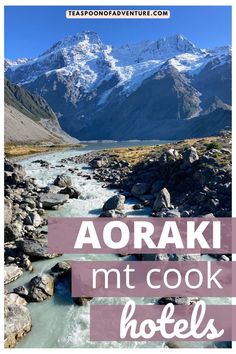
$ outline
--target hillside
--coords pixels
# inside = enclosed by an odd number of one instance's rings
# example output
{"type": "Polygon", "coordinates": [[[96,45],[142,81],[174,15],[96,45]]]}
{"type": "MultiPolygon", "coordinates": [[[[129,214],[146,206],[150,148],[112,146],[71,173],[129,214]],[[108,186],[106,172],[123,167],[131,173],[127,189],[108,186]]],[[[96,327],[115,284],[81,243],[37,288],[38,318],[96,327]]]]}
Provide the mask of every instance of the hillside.
{"type": "Polygon", "coordinates": [[[60,144],[64,142],[62,138],[51,133],[42,126],[34,121],[12,106],[5,104],[4,107],[5,120],[4,137],[5,143],[9,143],[20,144],[22,143],[27,144],[34,144],[38,143],[43,144],[60,144]]]}
{"type": "Polygon", "coordinates": [[[4,83],[5,117],[5,143],[15,143],[19,144],[22,143],[59,144],[75,142],[75,139],[72,138],[62,130],[58,122],[56,115],[48,104],[42,97],[32,94],[22,87],[11,83],[9,80],[5,79],[4,83]]]}

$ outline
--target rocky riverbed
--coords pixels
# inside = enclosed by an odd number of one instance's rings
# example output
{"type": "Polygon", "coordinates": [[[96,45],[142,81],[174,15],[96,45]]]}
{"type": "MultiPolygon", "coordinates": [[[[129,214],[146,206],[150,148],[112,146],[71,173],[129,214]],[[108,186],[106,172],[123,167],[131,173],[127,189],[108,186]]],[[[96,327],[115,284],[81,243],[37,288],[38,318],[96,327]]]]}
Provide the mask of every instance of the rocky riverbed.
{"type": "MultiPolygon", "coordinates": [[[[46,211],[57,209],[67,202],[71,198],[78,198],[80,194],[75,188],[71,186],[71,180],[69,176],[63,174],[57,176],[53,184],[45,187],[39,187],[33,178],[27,178],[24,170],[21,165],[6,159],[4,163],[5,181],[5,192],[4,209],[5,223],[4,246],[4,257],[5,261],[4,272],[4,284],[6,285],[14,281],[23,275],[23,271],[34,272],[33,262],[37,260],[54,258],[61,255],[48,253],[47,244],[47,233],[42,228],[47,225],[46,211]]],[[[52,275],[44,274],[33,276],[27,287],[21,286],[14,288],[13,292],[8,293],[7,288],[5,291],[5,347],[14,347],[17,340],[21,339],[27,332],[31,330],[32,323],[30,313],[26,306],[28,302],[41,302],[54,294],[54,283],[58,274],[52,272],[52,275]]],[[[75,299],[76,303],[84,303],[87,299],[75,299]]],[[[40,159],[34,162],[42,165],[40,159]]],[[[62,265],[60,265],[60,276],[62,272],[62,265]]],[[[67,278],[70,279],[70,274],[67,274],[67,278]]]]}
{"type": "MultiPolygon", "coordinates": [[[[90,152],[86,154],[61,159],[58,165],[63,166],[65,172],[56,176],[52,182],[40,187],[35,179],[27,176],[21,165],[6,159],[4,164],[5,176],[5,271],[4,282],[6,286],[5,295],[5,347],[14,347],[17,341],[27,334],[31,330],[32,320],[27,304],[34,302],[43,302],[53,296],[57,288],[63,286],[70,292],[70,261],[64,260],[59,262],[55,261],[54,266],[39,274],[33,273],[29,283],[14,287],[9,292],[7,285],[12,284],[26,272],[34,272],[34,262],[43,259],[52,259],[61,255],[55,254],[49,254],[47,248],[47,211],[56,210],[67,204],[69,200],[81,198],[81,190],[73,185],[71,177],[78,178],[82,175],[85,180],[93,178],[103,183],[104,188],[116,188],[117,192],[105,202],[99,216],[126,217],[125,202],[134,198],[138,201],[133,206],[134,210],[147,209],[152,216],[162,217],[231,216],[231,137],[228,133],[216,138],[185,141],[168,145],[139,148],[116,149],[90,152]],[[81,163],[90,165],[93,173],[89,173],[76,167],[81,163]]],[[[171,302],[178,303],[191,303],[199,300],[195,298],[164,298],[157,300],[161,303],[171,302]]],[[[37,167],[43,171],[50,168],[50,163],[42,158],[32,161],[37,167]]],[[[91,298],[75,298],[74,303],[80,306],[86,304],[91,298]]],[[[216,258],[227,262],[231,259],[230,255],[223,255],[216,258]]],[[[174,343],[167,343],[167,347],[172,347],[174,343]]],[[[183,254],[182,259],[190,259],[183,254]]],[[[137,259],[146,259],[144,255],[137,259]]],[[[168,260],[171,255],[166,255],[168,260]]],[[[155,259],[159,260],[159,254],[155,259]]]]}
{"type": "Polygon", "coordinates": [[[140,202],[135,208],[150,206],[153,210],[152,216],[167,217],[193,217],[206,216],[227,217],[231,216],[231,189],[232,179],[231,156],[231,136],[228,132],[220,137],[186,141],[149,148],[143,148],[115,149],[107,151],[89,153],[82,156],[76,156],[66,160],[62,160],[63,164],[69,161],[89,163],[93,171],[93,178],[103,182],[107,188],[117,188],[126,199],[132,197],[137,198],[140,202]]]}

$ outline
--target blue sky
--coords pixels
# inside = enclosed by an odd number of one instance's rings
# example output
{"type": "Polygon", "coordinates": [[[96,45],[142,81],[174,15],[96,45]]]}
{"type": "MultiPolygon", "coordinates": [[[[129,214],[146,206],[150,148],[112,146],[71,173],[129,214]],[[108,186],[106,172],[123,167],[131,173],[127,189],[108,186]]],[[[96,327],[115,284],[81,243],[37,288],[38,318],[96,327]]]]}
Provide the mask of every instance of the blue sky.
{"type": "MultiPolygon", "coordinates": [[[[171,10],[171,19],[167,20],[146,20],[142,19],[138,20],[112,20],[108,19],[104,20],[69,20],[65,18],[65,13],[66,9],[82,8],[86,7],[41,6],[5,6],[5,57],[12,59],[19,57],[35,57],[43,52],[53,44],[67,35],[74,34],[83,30],[92,30],[97,32],[104,43],[117,45],[149,39],[154,40],[164,36],[169,36],[175,34],[183,34],[197,45],[202,48],[231,44],[231,8],[228,6],[195,6],[163,7],[159,6],[155,8],[171,10]]],[[[154,8],[156,7],[144,7],[147,8],[154,8]]]]}

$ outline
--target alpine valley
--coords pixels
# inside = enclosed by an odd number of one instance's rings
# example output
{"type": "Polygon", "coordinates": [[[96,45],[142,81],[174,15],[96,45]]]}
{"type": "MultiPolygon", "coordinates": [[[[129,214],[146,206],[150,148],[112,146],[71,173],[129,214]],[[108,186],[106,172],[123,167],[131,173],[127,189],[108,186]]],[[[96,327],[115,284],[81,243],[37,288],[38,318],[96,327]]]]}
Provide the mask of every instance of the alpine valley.
{"type": "Polygon", "coordinates": [[[135,44],[128,44],[118,47],[102,43],[97,33],[89,31],[85,31],[75,35],[68,36],[56,43],[44,53],[33,59],[18,59],[14,61],[5,60],[5,75],[11,83],[19,85],[33,94],[43,97],[57,115],[61,128],[67,133],[80,140],[90,140],[179,139],[219,135],[220,131],[231,129],[231,47],[227,46],[210,49],[200,49],[181,34],[153,41],[148,40],[135,44]]]}

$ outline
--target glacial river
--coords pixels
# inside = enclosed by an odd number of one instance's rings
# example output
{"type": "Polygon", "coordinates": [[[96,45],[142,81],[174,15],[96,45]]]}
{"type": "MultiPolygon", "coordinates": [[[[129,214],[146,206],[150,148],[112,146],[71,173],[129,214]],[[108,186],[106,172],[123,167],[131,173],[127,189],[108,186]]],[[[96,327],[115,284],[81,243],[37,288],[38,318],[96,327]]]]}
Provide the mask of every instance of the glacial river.
{"type": "MultiPolygon", "coordinates": [[[[76,348],[80,347],[87,348],[91,347],[112,348],[155,348],[162,347],[163,343],[149,342],[91,342],[89,339],[89,312],[90,306],[86,306],[80,307],[73,303],[68,293],[63,289],[57,288],[55,295],[51,298],[41,303],[30,303],[28,306],[32,316],[32,330],[17,344],[17,348],[76,348]]],[[[120,147],[137,146],[138,142],[121,142],[117,143],[111,143],[89,144],[85,147],[81,149],[73,149],[56,152],[47,153],[20,159],[20,162],[26,170],[27,175],[36,178],[38,185],[45,186],[53,182],[53,181],[58,174],[66,173],[71,176],[72,183],[81,193],[80,199],[70,199],[64,206],[57,210],[48,212],[48,216],[87,216],[94,217],[98,216],[104,203],[108,198],[116,193],[116,191],[103,188],[101,183],[93,179],[87,180],[86,178],[69,173],[67,168],[75,167],[74,163],[65,164],[65,167],[55,167],[61,165],[60,161],[61,159],[83,154],[93,150],[97,150],[114,147],[120,147]],[[31,162],[39,158],[47,161],[51,164],[49,168],[42,167],[31,162]]],[[[62,260],[76,259],[79,260],[122,260],[115,255],[65,255],[53,259],[38,261],[33,263],[34,273],[24,272],[24,275],[14,282],[9,284],[8,288],[12,289],[19,285],[25,284],[34,276],[44,272],[48,272],[53,265],[62,260]]],[[[129,298],[95,298],[89,303],[100,304],[125,304],[129,298]]],[[[133,200],[129,200],[125,207],[129,216],[146,216],[150,215],[150,209],[136,211],[132,211],[132,205],[138,201],[133,200]]],[[[230,303],[229,299],[207,298],[207,303],[230,303]]],[[[155,299],[151,298],[136,298],[135,301],[141,304],[153,303],[155,299]]],[[[87,174],[92,174],[92,170],[86,164],[75,164],[87,174]]],[[[139,145],[153,145],[166,143],[158,141],[142,141],[139,145]]],[[[209,344],[195,343],[194,346],[209,346],[209,344]]]]}

